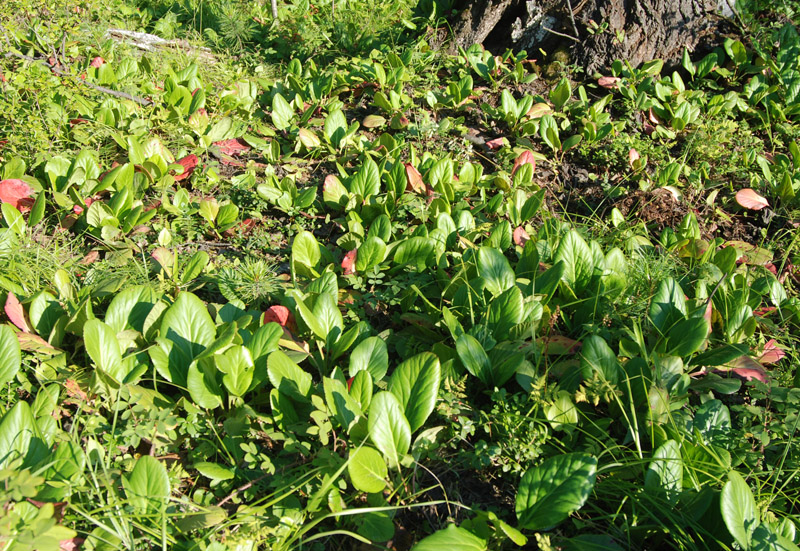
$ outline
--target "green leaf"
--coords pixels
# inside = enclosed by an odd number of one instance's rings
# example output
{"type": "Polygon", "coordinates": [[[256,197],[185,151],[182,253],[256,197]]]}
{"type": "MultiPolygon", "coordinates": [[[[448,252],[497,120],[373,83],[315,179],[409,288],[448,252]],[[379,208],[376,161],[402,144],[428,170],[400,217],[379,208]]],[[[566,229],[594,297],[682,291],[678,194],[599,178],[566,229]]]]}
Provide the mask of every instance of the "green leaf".
{"type": "Polygon", "coordinates": [[[115,295],[108,307],[104,320],[116,333],[126,330],[133,330],[143,333],[144,324],[148,315],[159,299],[159,295],[151,286],[139,285],[124,289],[115,295]]]}
{"type": "Polygon", "coordinates": [[[282,351],[276,350],[269,355],[267,362],[267,367],[269,378],[273,386],[281,393],[302,402],[307,401],[309,395],[311,390],[312,380],[312,376],[304,371],[282,351]]]}
{"type": "Polygon", "coordinates": [[[130,474],[123,478],[123,484],[129,501],[138,512],[160,512],[165,511],[170,493],[170,487],[168,475],[165,466],[154,457],[145,454],[139,458],[130,474]]]}
{"type": "Polygon", "coordinates": [[[676,356],[686,358],[699,350],[706,341],[709,331],[709,326],[707,320],[702,317],[694,317],[678,321],[669,331],[666,347],[666,355],[676,356]]]}
{"type": "Polygon", "coordinates": [[[338,334],[335,335],[337,340],[343,329],[343,317],[335,299],[331,294],[325,293],[318,296],[314,304],[312,313],[320,325],[320,328],[326,338],[337,328],[338,334]]]}
{"type": "Polygon", "coordinates": [[[84,325],[84,341],[87,352],[97,367],[118,382],[122,383],[129,372],[123,364],[116,333],[108,325],[97,319],[90,319],[84,325]]]}
{"type": "Polygon", "coordinates": [[[550,529],[564,520],[573,512],[581,508],[588,498],[594,488],[597,459],[591,455],[583,453],[569,453],[548,458],[542,464],[527,471],[521,479],[516,500],[516,514],[522,528],[539,531],[550,529]]]}
{"type": "Polygon", "coordinates": [[[583,291],[589,283],[594,272],[595,265],[590,247],[579,233],[575,230],[570,230],[561,240],[554,256],[553,263],[564,262],[564,270],[562,278],[573,290],[577,294],[583,291]]]}
{"type": "Polygon", "coordinates": [[[204,476],[212,480],[228,480],[235,477],[233,470],[212,462],[200,462],[195,464],[194,463],[194,468],[204,476]]]}
{"type": "Polygon", "coordinates": [[[209,255],[204,251],[197,251],[189,260],[185,266],[180,279],[182,285],[186,285],[198,277],[206,267],[209,261],[209,255]]]}
{"type": "Polygon", "coordinates": [[[348,467],[348,471],[353,486],[358,490],[368,493],[377,493],[382,491],[386,486],[386,480],[388,476],[388,470],[385,461],[379,452],[370,447],[363,446],[350,452],[348,467]]]}
{"type": "Polygon", "coordinates": [[[683,487],[683,463],[678,442],[674,440],[668,440],[655,451],[651,462],[646,473],[644,486],[646,491],[655,495],[662,495],[670,505],[676,505],[683,487]]]}
{"type": "Polygon", "coordinates": [[[214,409],[222,405],[222,390],[217,379],[218,373],[212,362],[200,361],[193,361],[189,366],[186,376],[187,382],[186,386],[192,399],[198,406],[208,409],[214,409]]]}
{"type": "Polygon", "coordinates": [[[345,383],[338,379],[326,377],[323,380],[323,389],[327,406],[341,426],[348,432],[351,425],[361,414],[361,408],[357,402],[350,394],[345,383]]]}
{"type": "Polygon", "coordinates": [[[417,236],[406,239],[399,244],[395,250],[394,261],[397,265],[415,264],[417,271],[423,272],[434,252],[434,245],[431,240],[420,236],[417,236]]]}
{"type": "Polygon", "coordinates": [[[386,257],[387,247],[384,241],[380,237],[370,236],[364,242],[358,249],[357,254],[355,267],[357,272],[362,273],[380,264],[386,257]]]}
{"type": "Polygon", "coordinates": [[[667,278],[661,282],[652,299],[649,310],[649,317],[659,334],[666,335],[671,327],[680,320],[684,318],[687,312],[684,294],[682,289],[677,281],[672,278],[667,278]]]}
{"type": "Polygon", "coordinates": [[[5,468],[14,460],[22,457],[22,464],[20,468],[32,467],[49,458],[50,451],[45,442],[28,403],[24,401],[18,401],[10,410],[5,413],[0,421],[0,468],[5,468]]]}
{"type": "Polygon", "coordinates": [[[389,387],[389,391],[396,396],[402,407],[410,426],[411,432],[415,432],[422,426],[433,411],[438,393],[441,376],[440,360],[433,354],[429,352],[423,352],[404,361],[396,368],[391,377],[389,387]]]}
{"type": "Polygon", "coordinates": [[[466,333],[458,337],[456,341],[456,349],[460,360],[469,373],[477,377],[486,385],[491,385],[493,381],[492,368],[490,361],[484,349],[478,340],[466,333]]]}
{"type": "Polygon", "coordinates": [[[160,330],[161,337],[171,342],[168,367],[172,382],[181,386],[185,386],[188,367],[197,356],[215,340],[216,332],[214,323],[203,302],[190,292],[181,292],[172,306],[167,309],[163,316],[160,330]]]}
{"type": "Polygon", "coordinates": [[[383,454],[392,468],[399,468],[400,461],[408,451],[411,443],[411,430],[400,403],[392,393],[384,391],[374,396],[370,404],[368,424],[368,431],[370,439],[383,454]]]}
{"type": "Polygon", "coordinates": [[[515,285],[515,275],[508,261],[505,257],[499,250],[488,247],[481,247],[477,253],[477,266],[479,275],[484,279],[487,288],[493,296],[497,296],[515,285]]]}
{"type": "Polygon", "coordinates": [[[737,543],[745,550],[751,549],[751,537],[759,524],[758,511],[751,489],[741,475],[735,471],[731,471],[728,475],[728,480],[723,487],[720,499],[721,513],[726,526],[737,543]]]}
{"type": "Polygon", "coordinates": [[[318,270],[318,266],[321,259],[321,253],[319,244],[313,234],[307,231],[301,231],[295,238],[292,245],[292,268],[296,275],[301,275],[314,278],[319,276],[318,270]]]}
{"type": "Polygon", "coordinates": [[[340,148],[342,142],[346,136],[348,130],[346,118],[340,109],[336,109],[328,114],[325,120],[324,127],[324,132],[336,149],[340,148]]]}
{"type": "Polygon", "coordinates": [[[349,390],[350,394],[359,405],[362,411],[366,411],[369,407],[372,398],[374,382],[369,370],[359,370],[352,378],[349,390]]]}
{"type": "Polygon", "coordinates": [[[592,379],[594,373],[598,373],[607,381],[612,384],[616,384],[621,370],[617,356],[602,337],[593,335],[584,340],[581,352],[581,358],[580,362],[582,377],[586,380],[592,379]]]}
{"type": "Polygon", "coordinates": [[[350,376],[354,377],[359,371],[364,370],[368,371],[371,376],[373,381],[380,381],[386,374],[386,372],[389,368],[389,353],[386,347],[384,340],[379,337],[368,337],[362,341],[355,347],[350,355],[350,376]]]}
{"type": "Polygon", "coordinates": [[[463,528],[450,524],[447,528],[440,530],[418,542],[410,551],[485,551],[487,547],[486,541],[473,534],[473,533],[463,528]]]}
{"type": "Polygon", "coordinates": [[[7,325],[0,325],[0,386],[3,386],[12,381],[19,370],[21,363],[21,351],[19,343],[13,330],[7,325]]]}
{"type": "Polygon", "coordinates": [[[240,397],[244,395],[250,387],[254,373],[254,364],[249,350],[242,346],[236,345],[229,348],[222,354],[215,355],[214,359],[217,369],[223,373],[222,381],[225,387],[231,395],[240,397]]]}
{"type": "Polygon", "coordinates": [[[0,206],[3,216],[7,226],[10,230],[18,235],[22,236],[26,231],[27,226],[23,217],[19,210],[9,203],[3,202],[0,206]]]}
{"type": "Polygon", "coordinates": [[[293,110],[285,98],[280,94],[276,94],[273,99],[272,104],[272,120],[277,130],[281,131],[288,128],[294,115],[294,111],[293,110]]]}
{"type": "Polygon", "coordinates": [[[372,196],[380,193],[380,172],[378,166],[371,158],[367,158],[359,170],[353,178],[350,187],[350,192],[364,200],[372,196]]]}
{"type": "Polygon", "coordinates": [[[514,286],[505,291],[501,294],[493,299],[489,305],[487,316],[487,326],[494,335],[496,340],[503,340],[504,336],[508,335],[508,331],[516,325],[524,321],[524,301],[522,293],[518,287],[514,286]]]}

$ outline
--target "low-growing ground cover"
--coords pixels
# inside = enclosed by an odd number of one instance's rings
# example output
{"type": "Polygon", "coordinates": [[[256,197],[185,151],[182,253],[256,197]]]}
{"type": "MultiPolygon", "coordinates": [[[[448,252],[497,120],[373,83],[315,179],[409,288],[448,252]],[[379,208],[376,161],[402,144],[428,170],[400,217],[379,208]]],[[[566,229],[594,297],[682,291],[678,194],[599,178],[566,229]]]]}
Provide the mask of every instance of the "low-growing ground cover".
{"type": "Polygon", "coordinates": [[[0,411],[0,537],[5,549],[416,549],[797,549],[798,499],[798,241],[800,40],[787,3],[778,25],[772,7],[741,7],[742,34],[669,68],[657,59],[638,68],[619,60],[603,75],[586,75],[559,54],[515,52],[495,56],[476,45],[451,57],[430,46],[441,37],[441,2],[281,2],[276,23],[267,3],[66,2],[55,9],[45,2],[15,0],[0,7],[0,302],[0,411]],[[163,41],[146,49],[129,31],[153,33],[163,41]]]}

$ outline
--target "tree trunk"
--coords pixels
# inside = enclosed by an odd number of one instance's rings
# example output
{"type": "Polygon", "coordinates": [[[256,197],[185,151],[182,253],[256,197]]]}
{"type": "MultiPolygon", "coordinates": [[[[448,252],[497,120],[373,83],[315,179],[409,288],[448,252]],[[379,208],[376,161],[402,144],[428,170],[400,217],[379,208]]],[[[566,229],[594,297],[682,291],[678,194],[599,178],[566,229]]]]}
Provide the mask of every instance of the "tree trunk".
{"type": "Polygon", "coordinates": [[[628,60],[635,66],[652,59],[663,59],[669,64],[678,62],[685,47],[691,51],[712,44],[726,21],[721,15],[730,16],[732,0],[478,0],[471,2],[461,2],[462,10],[454,25],[455,46],[467,47],[477,42],[498,53],[507,48],[527,50],[534,58],[541,47],[546,53],[567,45],[572,51],[572,59],[591,73],[608,66],[616,59],[628,60]]]}

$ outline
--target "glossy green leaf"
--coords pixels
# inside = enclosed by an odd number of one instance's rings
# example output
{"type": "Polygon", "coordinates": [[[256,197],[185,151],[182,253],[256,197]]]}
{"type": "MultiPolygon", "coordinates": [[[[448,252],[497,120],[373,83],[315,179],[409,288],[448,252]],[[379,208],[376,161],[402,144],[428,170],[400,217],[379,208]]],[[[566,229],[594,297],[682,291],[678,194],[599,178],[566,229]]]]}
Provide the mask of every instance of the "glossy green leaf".
{"type": "Polygon", "coordinates": [[[602,337],[596,335],[592,335],[584,340],[581,350],[581,357],[580,361],[582,377],[586,380],[590,380],[595,373],[599,374],[602,378],[612,384],[616,384],[618,380],[621,370],[617,356],[602,337]]]}
{"type": "Polygon", "coordinates": [[[384,460],[380,453],[371,447],[363,446],[350,452],[348,467],[348,471],[353,486],[358,490],[369,493],[374,493],[381,492],[386,486],[386,480],[388,476],[388,469],[384,460]]]}
{"type": "Polygon", "coordinates": [[[569,453],[548,458],[542,464],[527,471],[520,480],[516,501],[516,512],[521,528],[538,531],[550,529],[564,520],[573,512],[581,508],[587,500],[594,487],[597,459],[591,455],[583,453],[569,453]]]}
{"type": "Polygon", "coordinates": [[[684,318],[686,314],[686,303],[683,291],[678,282],[672,278],[667,278],[660,283],[651,301],[649,312],[649,318],[658,332],[662,335],[666,335],[671,327],[680,320],[684,318]]]}
{"type": "Polygon", "coordinates": [[[3,386],[13,380],[19,370],[21,363],[21,351],[19,343],[13,330],[8,325],[0,325],[0,386],[3,386]]]}
{"type": "Polygon", "coordinates": [[[488,247],[481,247],[477,253],[477,261],[478,273],[484,280],[487,288],[493,296],[497,296],[514,286],[515,282],[515,275],[508,261],[505,257],[499,250],[488,247]]]}
{"type": "Polygon", "coordinates": [[[233,470],[212,462],[201,462],[194,464],[194,468],[204,476],[212,480],[228,480],[234,478],[235,475],[233,470]]]}
{"type": "Polygon", "coordinates": [[[189,367],[186,376],[187,381],[186,386],[190,396],[196,405],[208,409],[214,409],[222,405],[223,392],[218,379],[218,373],[212,362],[200,361],[193,361],[189,367]]]}
{"type": "Polygon", "coordinates": [[[380,337],[369,337],[359,343],[350,355],[349,373],[351,377],[356,375],[360,370],[364,370],[368,371],[374,381],[380,381],[385,375],[388,369],[388,351],[385,342],[380,337]]]}
{"type": "Polygon", "coordinates": [[[681,455],[680,446],[676,440],[668,440],[656,449],[645,476],[645,491],[657,495],[661,495],[671,506],[676,504],[683,487],[683,461],[681,455]]]}
{"type": "Polygon", "coordinates": [[[115,295],[108,307],[104,320],[116,333],[129,329],[142,333],[147,317],[159,299],[159,295],[151,286],[139,285],[124,289],[115,295]]]}
{"type": "Polygon", "coordinates": [[[284,97],[280,94],[276,94],[273,99],[272,104],[272,115],[271,115],[273,123],[278,130],[284,130],[288,128],[294,115],[294,111],[284,97]]]}
{"type": "Polygon", "coordinates": [[[367,158],[359,170],[354,176],[350,185],[350,191],[354,194],[362,199],[366,199],[373,195],[380,193],[380,172],[378,166],[371,158],[367,158]]]}
{"type": "Polygon", "coordinates": [[[239,345],[235,345],[227,349],[224,353],[215,355],[214,359],[217,369],[224,374],[222,378],[222,382],[229,393],[234,396],[243,396],[250,387],[254,373],[254,364],[249,349],[239,345]]]}
{"type": "Polygon", "coordinates": [[[216,335],[216,328],[206,307],[200,299],[188,292],[181,292],[173,305],[169,307],[163,316],[160,331],[160,336],[170,342],[168,354],[168,368],[171,381],[181,386],[185,385],[188,367],[197,356],[208,346],[214,342],[216,335]]]}
{"type": "Polygon", "coordinates": [[[394,257],[394,262],[399,265],[415,264],[417,271],[424,271],[434,252],[434,246],[430,239],[417,236],[406,239],[399,244],[395,250],[394,257]]]}
{"type": "Polygon", "coordinates": [[[99,320],[93,319],[87,321],[84,325],[84,341],[87,352],[97,367],[118,382],[123,382],[128,372],[122,361],[121,353],[116,333],[106,324],[99,320]]]}
{"type": "Polygon", "coordinates": [[[594,272],[595,264],[590,247],[577,230],[570,230],[560,241],[554,257],[553,263],[564,262],[564,271],[561,279],[570,286],[576,294],[582,292],[588,285],[594,272]]]}
{"type": "Polygon", "coordinates": [[[275,388],[281,393],[299,401],[306,401],[311,390],[312,380],[312,376],[304,371],[282,351],[276,350],[269,355],[267,362],[267,368],[270,381],[275,388]]]}
{"type": "Polygon", "coordinates": [[[524,321],[524,310],[522,290],[515,286],[508,289],[493,299],[489,305],[486,324],[497,340],[502,340],[508,333],[511,328],[524,321]]]}
{"type": "Polygon", "coordinates": [[[345,431],[349,431],[351,425],[361,414],[361,409],[357,401],[351,396],[345,383],[338,379],[326,377],[323,380],[323,390],[328,408],[345,431]]]}
{"type": "Polygon", "coordinates": [[[460,336],[456,341],[456,349],[460,360],[469,373],[477,377],[486,385],[491,385],[493,380],[491,363],[485,351],[479,341],[472,336],[465,333],[460,336]]]}
{"type": "Polygon", "coordinates": [[[163,464],[154,457],[145,454],[139,458],[130,474],[123,478],[123,484],[129,501],[138,512],[160,512],[165,510],[170,493],[169,477],[163,464]]]}
{"type": "Polygon", "coordinates": [[[751,489],[741,475],[735,471],[731,471],[728,475],[728,480],[723,487],[720,499],[721,514],[724,522],[735,541],[745,550],[751,549],[751,537],[759,524],[758,511],[751,489]]]}
{"type": "Polygon", "coordinates": [[[383,240],[378,237],[370,236],[364,242],[358,249],[355,267],[356,271],[360,273],[364,272],[383,262],[386,257],[387,247],[383,240]]]}
{"type": "Polygon", "coordinates": [[[0,468],[5,468],[12,462],[20,458],[22,459],[22,468],[34,466],[47,459],[50,453],[28,403],[24,401],[18,401],[10,410],[5,413],[0,421],[0,468]]]}
{"type": "Polygon", "coordinates": [[[451,524],[447,528],[440,530],[429,536],[423,539],[414,546],[411,551],[484,551],[488,550],[486,541],[475,535],[471,532],[455,525],[451,524]]]}
{"type": "Polygon", "coordinates": [[[435,355],[429,352],[423,352],[404,361],[394,370],[389,383],[389,391],[396,396],[404,410],[405,416],[413,433],[422,426],[433,411],[438,393],[441,376],[441,372],[439,360],[435,355]]]}
{"type": "Polygon", "coordinates": [[[308,277],[317,277],[319,264],[321,257],[320,246],[313,234],[307,231],[301,231],[295,238],[292,244],[292,268],[296,275],[300,275],[308,277]]]}
{"type": "Polygon", "coordinates": [[[373,397],[369,408],[368,429],[369,437],[378,450],[382,453],[392,468],[399,468],[399,463],[408,451],[411,443],[411,430],[400,403],[392,393],[384,391],[377,394],[373,397]]]}

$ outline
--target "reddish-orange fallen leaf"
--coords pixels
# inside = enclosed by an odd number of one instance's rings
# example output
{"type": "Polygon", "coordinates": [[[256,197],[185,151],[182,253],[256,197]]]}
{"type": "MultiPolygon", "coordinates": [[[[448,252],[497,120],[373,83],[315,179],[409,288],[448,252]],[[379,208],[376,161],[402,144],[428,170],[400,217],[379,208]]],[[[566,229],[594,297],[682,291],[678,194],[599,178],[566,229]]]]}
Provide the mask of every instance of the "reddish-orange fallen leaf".
{"type": "Polygon", "coordinates": [[[729,369],[718,369],[713,372],[722,375],[732,375],[749,381],[755,379],[765,383],[769,382],[769,376],[761,363],[749,356],[742,356],[725,365],[729,369]]]}
{"type": "Polygon", "coordinates": [[[176,161],[176,163],[183,166],[183,171],[181,174],[177,174],[173,176],[175,181],[180,181],[185,179],[191,176],[195,169],[198,164],[199,160],[197,156],[193,154],[190,154],[176,161]]]}
{"type": "Polygon", "coordinates": [[[24,309],[14,293],[9,292],[5,303],[5,312],[11,322],[22,331],[28,333],[30,332],[30,328],[25,317],[24,309]]]}
{"type": "Polygon", "coordinates": [[[515,173],[522,165],[527,164],[532,165],[534,172],[536,168],[536,162],[532,152],[528,150],[525,150],[517,157],[514,163],[511,174],[513,178],[515,173]]]}
{"type": "Polygon", "coordinates": [[[605,88],[610,89],[617,89],[621,78],[617,77],[605,76],[598,79],[598,85],[605,88]]]}
{"type": "Polygon", "coordinates": [[[517,246],[524,247],[526,243],[530,240],[530,237],[521,225],[514,230],[513,235],[513,241],[517,246]]]}
{"type": "Polygon", "coordinates": [[[296,327],[294,317],[290,310],[286,307],[281,305],[272,305],[264,312],[263,319],[263,323],[275,322],[285,328],[290,329],[296,327]]]}
{"type": "Polygon", "coordinates": [[[635,164],[636,161],[640,159],[640,155],[638,151],[636,149],[632,148],[631,147],[628,154],[629,164],[631,168],[635,168],[634,164],[635,164]]]}
{"type": "Polygon", "coordinates": [[[33,203],[32,195],[34,191],[29,185],[22,180],[18,179],[8,179],[0,181],[0,203],[8,203],[15,207],[19,211],[24,211],[29,210],[33,203]]]}
{"type": "Polygon", "coordinates": [[[769,204],[768,200],[750,188],[745,188],[740,190],[736,194],[736,202],[741,206],[747,209],[754,210],[760,210],[770,205],[769,204]]]}
{"type": "Polygon", "coordinates": [[[60,551],[74,551],[78,550],[85,540],[84,538],[77,537],[66,540],[61,540],[59,543],[60,547],[59,548],[60,551]]]}
{"type": "Polygon", "coordinates": [[[105,64],[105,60],[101,57],[94,57],[90,64],[91,68],[98,68],[104,64],[105,64]]]}
{"type": "Polygon", "coordinates": [[[80,264],[85,265],[89,265],[95,262],[99,259],[99,252],[96,250],[90,250],[80,262],[80,264]]]}
{"type": "Polygon", "coordinates": [[[233,156],[237,156],[250,151],[250,147],[244,140],[240,139],[231,139],[215,142],[213,145],[217,146],[222,154],[233,156]]]}
{"type": "Polygon", "coordinates": [[[649,108],[648,113],[648,118],[653,125],[656,125],[663,124],[663,122],[660,117],[658,117],[652,108],[649,108]]]}
{"type": "Polygon", "coordinates": [[[767,306],[765,307],[761,307],[754,310],[753,314],[758,317],[764,317],[778,310],[773,306],[767,306]]]}
{"type": "Polygon", "coordinates": [[[81,388],[78,382],[73,379],[67,379],[65,382],[64,387],[69,397],[85,402],[88,401],[88,396],[86,392],[81,388]]]}
{"type": "Polygon", "coordinates": [[[485,145],[491,150],[497,150],[503,147],[505,143],[505,139],[501,137],[492,140],[486,141],[485,145]]]}
{"type": "Polygon", "coordinates": [[[41,337],[32,333],[24,332],[19,332],[16,336],[22,350],[31,351],[40,351],[52,353],[58,350],[41,337]]]}
{"type": "Polygon", "coordinates": [[[432,195],[432,190],[429,185],[424,182],[420,173],[411,163],[404,163],[407,179],[406,192],[417,193],[421,195],[432,195]]]}
{"type": "Polygon", "coordinates": [[[772,364],[781,360],[787,354],[778,345],[776,339],[770,339],[765,345],[763,350],[758,359],[761,364],[772,364]]]}
{"type": "Polygon", "coordinates": [[[342,261],[341,266],[343,270],[343,275],[350,275],[355,273],[355,266],[357,255],[357,249],[354,249],[347,252],[344,257],[342,261]]]}

